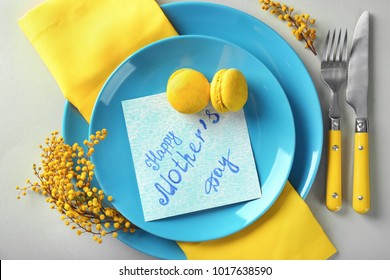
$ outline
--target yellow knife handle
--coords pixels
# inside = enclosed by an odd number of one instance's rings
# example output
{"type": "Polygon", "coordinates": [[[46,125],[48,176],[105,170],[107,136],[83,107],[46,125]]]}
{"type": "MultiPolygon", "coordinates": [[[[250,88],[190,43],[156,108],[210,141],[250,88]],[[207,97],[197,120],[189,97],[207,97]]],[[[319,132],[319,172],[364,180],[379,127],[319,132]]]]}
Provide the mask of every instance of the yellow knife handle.
{"type": "Polygon", "coordinates": [[[337,212],[341,209],[342,205],[342,164],[341,155],[342,149],[341,140],[341,130],[329,130],[328,161],[326,193],[326,205],[329,210],[337,212]]]}
{"type": "Polygon", "coordinates": [[[354,158],[353,181],[353,201],[352,199],[353,209],[357,212],[363,214],[368,212],[370,208],[370,187],[369,164],[369,153],[368,132],[356,132],[354,139],[354,158]]]}

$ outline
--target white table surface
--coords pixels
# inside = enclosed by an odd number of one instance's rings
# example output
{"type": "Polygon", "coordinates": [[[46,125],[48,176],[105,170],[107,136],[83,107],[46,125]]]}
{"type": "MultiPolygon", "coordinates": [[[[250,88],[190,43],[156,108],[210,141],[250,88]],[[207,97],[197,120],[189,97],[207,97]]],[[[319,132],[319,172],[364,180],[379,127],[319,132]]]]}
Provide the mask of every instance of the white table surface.
{"type": "MultiPolygon", "coordinates": [[[[24,184],[25,180],[32,177],[32,163],[39,163],[39,151],[38,147],[53,130],[61,130],[62,117],[65,100],[56,83],[36,52],[17,25],[17,19],[24,15],[29,9],[38,5],[43,0],[0,0],[0,171],[0,259],[154,259],[126,246],[118,240],[106,237],[101,245],[96,244],[88,235],[78,236],[63,224],[57,211],[50,210],[44,198],[38,195],[32,195],[17,201],[15,186],[24,184]]],[[[308,13],[317,20],[316,25],[318,37],[316,44],[317,50],[321,52],[325,35],[329,28],[347,28],[351,35],[359,15],[365,10],[369,10],[371,15],[371,69],[369,102],[372,205],[371,211],[365,215],[356,214],[351,207],[352,146],[354,127],[354,113],[342,98],[341,107],[343,115],[343,172],[344,194],[343,209],[337,213],[329,212],[324,205],[326,164],[326,148],[323,155],[316,179],[306,200],[314,215],[339,251],[330,259],[390,259],[390,186],[387,181],[389,174],[389,160],[390,126],[388,122],[390,99],[389,90],[390,86],[389,71],[390,22],[388,16],[390,9],[390,0],[320,0],[316,1],[294,0],[286,0],[284,3],[302,12],[308,13]]],[[[320,76],[320,56],[316,57],[306,50],[301,42],[295,40],[286,25],[275,17],[261,10],[257,0],[214,0],[213,2],[227,5],[239,9],[260,19],[282,35],[303,60],[316,86],[323,111],[324,127],[324,147],[327,147],[327,109],[329,102],[329,93],[320,76]]],[[[175,1],[159,0],[159,4],[184,1],[175,1]]]]}

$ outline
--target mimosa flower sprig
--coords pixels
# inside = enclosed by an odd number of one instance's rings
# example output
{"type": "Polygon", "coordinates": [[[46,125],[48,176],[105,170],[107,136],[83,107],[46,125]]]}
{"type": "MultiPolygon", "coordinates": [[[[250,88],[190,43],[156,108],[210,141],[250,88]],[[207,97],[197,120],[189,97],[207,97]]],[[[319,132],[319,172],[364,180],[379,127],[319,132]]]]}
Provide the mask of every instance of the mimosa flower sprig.
{"type": "Polygon", "coordinates": [[[314,41],[316,37],[316,29],[309,26],[315,24],[315,19],[310,18],[310,15],[306,14],[294,14],[294,8],[280,3],[269,0],[259,0],[259,3],[262,4],[262,9],[266,11],[270,11],[271,14],[277,15],[279,19],[283,21],[287,21],[288,27],[292,28],[292,33],[298,41],[306,41],[306,47],[312,51],[315,56],[317,53],[314,45],[314,41]]]}
{"type": "Polygon", "coordinates": [[[129,221],[115,209],[109,205],[109,201],[113,201],[111,196],[106,197],[103,191],[92,185],[95,167],[90,158],[94,151],[94,146],[106,138],[107,131],[104,129],[89,137],[90,139],[84,141],[86,152],[83,147],[76,143],[71,146],[65,143],[63,138],[57,132],[53,132],[50,138],[46,138],[45,146],[39,146],[42,151],[41,158],[42,167],[33,166],[34,175],[38,178],[38,182],[27,181],[27,187],[16,187],[19,193],[17,197],[20,200],[20,195],[25,196],[28,191],[33,191],[41,194],[47,197],[46,202],[50,203],[52,209],[56,209],[61,214],[61,219],[73,230],[79,235],[86,233],[90,233],[96,242],[102,243],[102,237],[109,234],[116,238],[119,231],[129,232],[133,232],[137,227],[129,221]]]}

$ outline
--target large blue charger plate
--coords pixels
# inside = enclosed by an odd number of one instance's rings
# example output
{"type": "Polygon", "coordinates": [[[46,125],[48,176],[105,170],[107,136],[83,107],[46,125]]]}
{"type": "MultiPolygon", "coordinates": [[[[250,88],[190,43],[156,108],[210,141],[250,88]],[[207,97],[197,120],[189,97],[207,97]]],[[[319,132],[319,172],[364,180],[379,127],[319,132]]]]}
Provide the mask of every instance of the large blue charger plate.
{"type": "Polygon", "coordinates": [[[100,185],[106,194],[114,197],[112,204],[129,220],[142,229],[156,236],[177,241],[198,242],[220,238],[236,232],[251,224],[269,209],[283,189],[291,170],[295,148],[295,135],[294,122],[290,106],[283,90],[274,76],[261,62],[248,52],[227,41],[212,37],[196,35],[171,37],[151,44],[136,52],[123,62],[110,76],[101,91],[94,106],[89,129],[89,135],[104,128],[109,132],[105,140],[96,147],[92,159],[95,166],[95,174],[100,185]],[[261,187],[262,197],[258,199],[148,222],[144,218],[139,190],[122,107],[122,101],[165,92],[168,79],[173,72],[183,68],[190,68],[200,71],[210,81],[218,70],[226,68],[235,68],[241,70],[248,82],[249,99],[244,108],[248,130],[261,187]]]}
{"type": "MultiPolygon", "coordinates": [[[[208,3],[176,3],[161,5],[162,9],[176,29],[181,35],[196,34],[207,35],[228,40],[249,51],[269,68],[284,89],[291,106],[296,126],[296,142],[295,157],[289,179],[302,198],[306,197],[309,192],[317,172],[321,155],[323,136],[321,111],[316,91],[307,70],[293,49],[275,32],[269,27],[254,17],[238,10],[221,5],[208,3]]],[[[175,241],[161,238],[143,231],[138,231],[133,235],[120,233],[118,237],[125,244],[143,253],[162,259],[186,259],[185,255],[175,241]]],[[[88,136],[88,124],[74,106],[67,102],[64,110],[63,133],[65,139],[68,143],[81,142],[88,136]]]]}

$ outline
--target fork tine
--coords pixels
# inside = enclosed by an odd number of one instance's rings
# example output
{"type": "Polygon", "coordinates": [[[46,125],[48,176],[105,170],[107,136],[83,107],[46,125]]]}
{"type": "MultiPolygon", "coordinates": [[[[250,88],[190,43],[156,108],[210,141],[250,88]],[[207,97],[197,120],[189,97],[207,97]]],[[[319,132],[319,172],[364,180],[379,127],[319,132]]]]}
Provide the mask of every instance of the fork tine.
{"type": "Polygon", "coordinates": [[[336,61],[341,61],[341,55],[342,49],[341,51],[342,46],[340,45],[342,29],[340,29],[338,35],[337,45],[336,46],[334,55],[333,60],[336,61]]]}
{"type": "Polygon", "coordinates": [[[342,51],[342,60],[346,62],[348,57],[347,50],[347,30],[345,30],[345,34],[344,39],[342,51]]]}
{"type": "Polygon", "coordinates": [[[330,30],[329,30],[326,37],[323,48],[322,54],[321,61],[325,61],[327,60],[329,45],[330,30]]]}
{"type": "Polygon", "coordinates": [[[331,39],[330,48],[328,60],[331,60],[333,58],[334,61],[335,54],[334,51],[335,53],[335,46],[334,48],[335,42],[335,38],[336,30],[333,30],[332,41],[331,39]]]}

